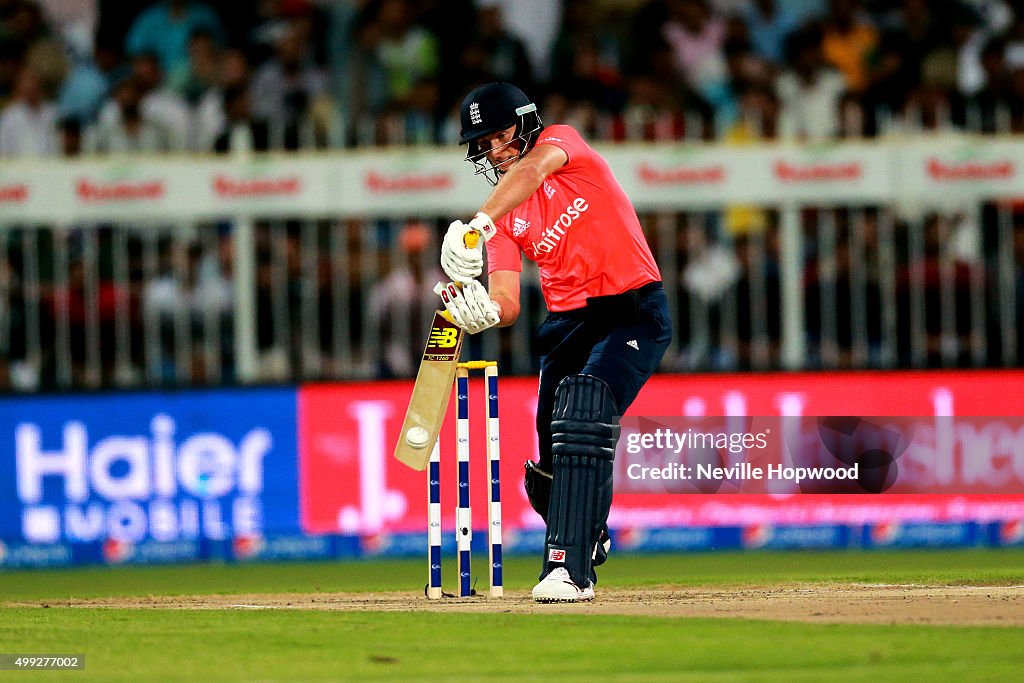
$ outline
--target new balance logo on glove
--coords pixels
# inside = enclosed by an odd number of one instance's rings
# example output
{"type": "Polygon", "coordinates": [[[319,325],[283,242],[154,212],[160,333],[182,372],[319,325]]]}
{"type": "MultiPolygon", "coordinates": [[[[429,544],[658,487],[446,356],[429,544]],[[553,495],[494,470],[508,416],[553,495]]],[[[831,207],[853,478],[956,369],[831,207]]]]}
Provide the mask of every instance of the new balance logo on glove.
{"type": "Polygon", "coordinates": [[[633,339],[625,343],[629,346],[636,350],[639,350],[639,346],[637,340],[633,339]]]}

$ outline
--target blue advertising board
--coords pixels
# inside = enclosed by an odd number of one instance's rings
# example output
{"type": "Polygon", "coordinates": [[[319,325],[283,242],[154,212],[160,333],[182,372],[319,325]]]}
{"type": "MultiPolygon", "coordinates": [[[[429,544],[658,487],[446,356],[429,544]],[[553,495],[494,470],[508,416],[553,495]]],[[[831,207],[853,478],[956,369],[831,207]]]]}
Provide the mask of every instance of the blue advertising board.
{"type": "Polygon", "coordinates": [[[155,560],[172,549],[171,557],[201,555],[206,544],[274,534],[300,534],[295,389],[277,389],[99,394],[74,396],[14,398],[0,401],[0,525],[0,540],[12,550],[26,544],[98,544],[108,561],[143,559],[134,555],[151,546],[155,560]]]}

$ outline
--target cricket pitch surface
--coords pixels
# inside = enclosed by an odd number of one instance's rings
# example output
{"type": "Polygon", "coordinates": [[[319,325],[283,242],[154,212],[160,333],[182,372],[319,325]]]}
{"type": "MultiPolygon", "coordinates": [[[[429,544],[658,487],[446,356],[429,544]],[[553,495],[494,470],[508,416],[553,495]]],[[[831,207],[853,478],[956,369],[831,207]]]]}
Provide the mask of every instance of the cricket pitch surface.
{"type": "Polygon", "coordinates": [[[417,612],[555,614],[599,614],[665,617],[713,617],[793,621],[813,623],[1024,626],[1024,585],[1005,586],[835,583],[792,583],[768,586],[662,587],[624,588],[598,586],[598,597],[594,602],[573,604],[536,604],[525,590],[506,591],[504,598],[478,597],[430,601],[415,592],[343,593],[295,593],[180,596],[116,597],[46,601],[49,606],[87,608],[289,610],[368,612],[417,612]]]}

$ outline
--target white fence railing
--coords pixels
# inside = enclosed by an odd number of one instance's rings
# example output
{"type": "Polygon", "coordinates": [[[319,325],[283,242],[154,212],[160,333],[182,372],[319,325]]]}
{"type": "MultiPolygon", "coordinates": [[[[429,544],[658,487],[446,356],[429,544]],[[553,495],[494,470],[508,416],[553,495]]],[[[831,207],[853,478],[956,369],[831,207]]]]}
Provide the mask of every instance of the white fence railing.
{"type": "MultiPolygon", "coordinates": [[[[273,381],[410,375],[414,371],[436,271],[436,238],[453,217],[465,216],[479,205],[489,188],[471,174],[454,146],[212,157],[98,158],[7,162],[0,171],[0,352],[7,386],[18,389],[273,381]]],[[[1024,226],[1013,200],[1022,190],[1024,139],[943,134],[844,143],[725,145],[688,142],[599,145],[639,211],[662,270],[676,319],[676,338],[664,366],[674,370],[1016,365],[1019,354],[1024,252],[1024,226]]],[[[533,269],[526,268],[524,321],[509,330],[489,332],[471,340],[470,352],[506,357],[511,372],[532,373],[531,330],[544,313],[533,269]]]]}

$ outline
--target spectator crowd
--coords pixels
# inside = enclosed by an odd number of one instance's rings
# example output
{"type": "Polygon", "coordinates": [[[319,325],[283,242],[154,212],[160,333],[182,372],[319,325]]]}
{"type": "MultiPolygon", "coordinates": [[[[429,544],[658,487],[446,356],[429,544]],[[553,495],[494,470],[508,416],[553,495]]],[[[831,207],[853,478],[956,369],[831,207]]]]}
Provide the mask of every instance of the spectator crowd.
{"type": "Polygon", "coordinates": [[[416,142],[452,142],[455,110],[462,94],[481,82],[498,79],[516,82],[539,101],[548,120],[573,122],[597,137],[806,138],[877,135],[897,127],[964,127],[987,131],[1024,129],[1024,4],[1018,0],[262,0],[248,3],[209,0],[0,0],[0,157],[118,152],[225,151],[235,146],[258,149],[416,142]]]}
{"type": "MultiPolygon", "coordinates": [[[[462,94],[486,80],[512,80],[538,101],[545,122],[569,122],[595,140],[817,141],[927,131],[1024,132],[1024,0],[256,0],[0,0],[0,159],[123,153],[239,152],[411,144],[454,144],[462,94]]],[[[0,238],[0,390],[230,381],[235,378],[233,228],[228,224],[141,231],[119,224],[52,227],[5,226],[0,238]]],[[[806,368],[1015,365],[1024,354],[1024,215],[1019,206],[993,203],[945,214],[900,215],[900,207],[803,208],[806,368]]],[[[446,222],[417,220],[256,221],[255,283],[259,380],[409,376],[415,372],[424,321],[433,311],[436,239],[446,222]]],[[[779,211],[733,205],[725,210],[642,216],[674,301],[678,336],[664,369],[771,369],[781,366],[779,211]]],[[[502,330],[498,351],[515,368],[529,332],[502,330]]],[[[528,272],[523,285],[528,309],[543,313],[537,283],[528,272]]]]}

